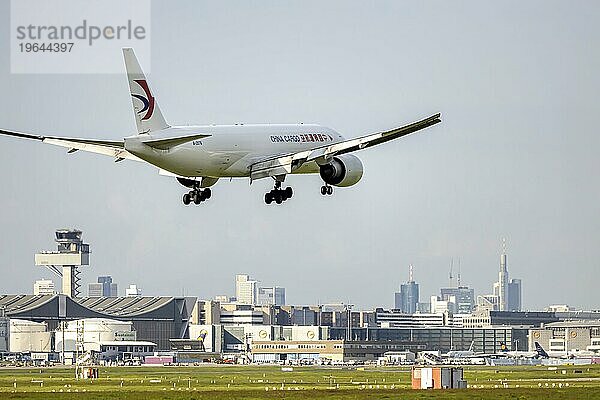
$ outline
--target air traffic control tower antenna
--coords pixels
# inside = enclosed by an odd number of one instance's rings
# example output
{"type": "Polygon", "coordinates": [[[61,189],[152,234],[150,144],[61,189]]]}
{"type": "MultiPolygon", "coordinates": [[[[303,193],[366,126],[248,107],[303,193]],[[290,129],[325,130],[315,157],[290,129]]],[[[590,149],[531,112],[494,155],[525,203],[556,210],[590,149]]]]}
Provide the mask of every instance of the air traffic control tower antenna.
{"type": "Polygon", "coordinates": [[[81,288],[79,267],[85,265],[89,265],[89,244],[84,244],[81,238],[82,234],[81,230],[71,229],[58,229],[56,233],[57,251],[45,251],[35,254],[35,266],[45,266],[57,275],[62,278],[62,294],[72,297],[78,297],[81,293],[80,288],[81,288]]]}

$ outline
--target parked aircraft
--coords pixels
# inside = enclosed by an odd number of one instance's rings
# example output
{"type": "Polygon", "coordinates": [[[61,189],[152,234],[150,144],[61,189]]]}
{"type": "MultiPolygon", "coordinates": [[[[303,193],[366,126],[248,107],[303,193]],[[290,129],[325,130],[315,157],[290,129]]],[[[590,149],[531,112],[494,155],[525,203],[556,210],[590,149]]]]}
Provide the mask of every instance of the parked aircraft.
{"type": "Polygon", "coordinates": [[[555,351],[547,351],[541,346],[539,342],[535,342],[536,351],[540,356],[542,358],[559,358],[564,359],[587,358],[597,356],[596,352],[585,350],[579,350],[555,351]]]}

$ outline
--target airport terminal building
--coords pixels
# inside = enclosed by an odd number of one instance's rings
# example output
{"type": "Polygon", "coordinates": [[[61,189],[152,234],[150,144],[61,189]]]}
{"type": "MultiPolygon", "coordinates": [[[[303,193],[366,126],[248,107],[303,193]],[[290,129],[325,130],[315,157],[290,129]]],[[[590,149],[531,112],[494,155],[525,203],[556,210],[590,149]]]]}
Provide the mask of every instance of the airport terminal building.
{"type": "Polygon", "coordinates": [[[576,349],[600,353],[600,319],[595,320],[589,320],[549,323],[537,328],[532,329],[529,336],[529,345],[532,349],[536,341],[551,352],[566,352],[576,349]]]}
{"type": "Polygon", "coordinates": [[[407,315],[382,311],[374,313],[374,318],[352,318],[349,325],[346,313],[336,314],[335,326],[328,326],[314,323],[324,317],[308,307],[290,309],[296,325],[266,324],[263,319],[245,315],[242,323],[235,320],[239,316],[233,312],[264,312],[260,310],[219,310],[218,306],[197,301],[196,297],[101,297],[73,298],[63,295],[0,295],[0,351],[30,352],[58,352],[73,351],[78,325],[82,326],[85,348],[111,357],[110,351],[136,352],[142,356],[157,353],[186,355],[188,360],[214,359],[223,354],[260,362],[324,358],[337,361],[360,360],[376,360],[389,352],[416,352],[425,350],[446,353],[453,350],[492,354],[507,350],[531,351],[533,341],[538,341],[552,351],[578,348],[596,351],[600,345],[600,329],[597,321],[568,321],[543,324],[542,320],[555,319],[554,315],[536,313],[475,315],[474,320],[460,326],[452,326],[450,321],[431,319],[437,315],[418,315],[409,321],[407,315]],[[207,325],[196,322],[209,319],[213,322],[207,325]]]}
{"type": "Polygon", "coordinates": [[[169,339],[189,337],[189,320],[197,300],[195,297],[157,297],[73,298],[63,295],[0,295],[0,317],[7,317],[11,319],[25,320],[45,324],[48,331],[56,330],[61,323],[82,319],[97,318],[131,322],[139,340],[155,343],[158,350],[166,350],[170,348],[169,339]]]}

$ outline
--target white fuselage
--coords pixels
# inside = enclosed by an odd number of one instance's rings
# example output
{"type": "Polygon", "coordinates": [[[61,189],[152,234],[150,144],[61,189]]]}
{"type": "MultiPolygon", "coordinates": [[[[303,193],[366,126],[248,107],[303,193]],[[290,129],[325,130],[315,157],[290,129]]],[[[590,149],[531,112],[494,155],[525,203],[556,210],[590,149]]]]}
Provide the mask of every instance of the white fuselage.
{"type": "MultiPolygon", "coordinates": [[[[172,127],[152,133],[152,139],[158,139],[198,134],[211,135],[205,138],[196,140],[164,150],[148,146],[142,142],[149,135],[138,135],[125,138],[125,149],[136,156],[160,168],[177,175],[188,177],[249,177],[251,165],[268,157],[293,153],[340,142],[345,139],[337,132],[324,126],[309,124],[268,124],[258,125],[239,124],[235,125],[217,125],[172,127]]],[[[314,162],[309,162],[293,173],[319,173],[319,166],[314,162]]]]}

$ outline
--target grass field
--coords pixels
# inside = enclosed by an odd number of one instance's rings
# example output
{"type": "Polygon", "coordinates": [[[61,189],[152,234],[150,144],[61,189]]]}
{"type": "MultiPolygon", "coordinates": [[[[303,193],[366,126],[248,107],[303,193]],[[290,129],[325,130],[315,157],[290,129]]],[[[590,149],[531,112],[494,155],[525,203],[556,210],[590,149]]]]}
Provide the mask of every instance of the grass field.
{"type": "Polygon", "coordinates": [[[156,399],[375,399],[437,399],[441,398],[454,399],[600,399],[600,366],[564,366],[552,371],[545,367],[465,367],[465,376],[470,387],[463,390],[423,391],[410,389],[410,369],[394,367],[356,369],[305,367],[294,367],[293,372],[282,372],[280,367],[266,366],[206,366],[196,367],[130,367],[100,368],[100,378],[93,381],[74,380],[74,369],[60,368],[29,369],[21,368],[0,368],[0,399],[115,399],[119,398],[151,400],[156,399]]]}

